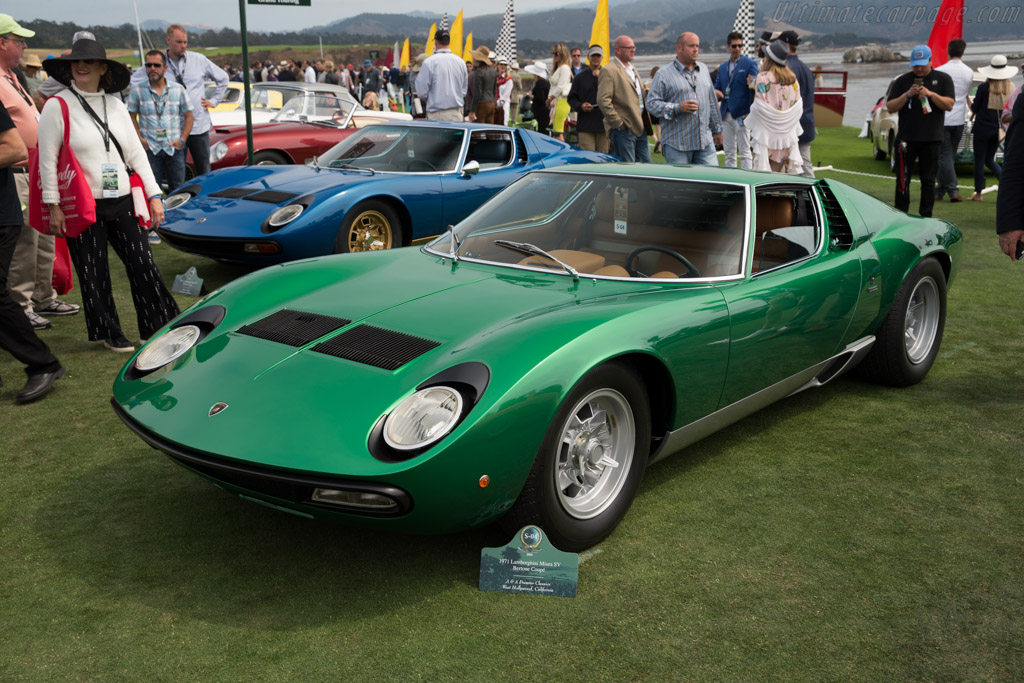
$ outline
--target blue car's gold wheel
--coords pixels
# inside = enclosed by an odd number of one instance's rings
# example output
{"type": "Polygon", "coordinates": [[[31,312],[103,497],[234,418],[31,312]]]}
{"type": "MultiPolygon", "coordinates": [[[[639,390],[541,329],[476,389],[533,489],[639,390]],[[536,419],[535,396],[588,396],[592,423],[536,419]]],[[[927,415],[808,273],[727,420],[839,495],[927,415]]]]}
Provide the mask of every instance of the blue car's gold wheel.
{"type": "Polygon", "coordinates": [[[367,251],[385,250],[401,246],[401,224],[393,209],[381,201],[371,200],[359,204],[347,213],[335,247],[335,253],[351,253],[367,251]]]}
{"type": "Polygon", "coordinates": [[[517,530],[526,524],[535,524],[543,528],[555,546],[566,551],[579,551],[598,543],[611,533],[625,515],[638,490],[649,454],[650,440],[650,408],[645,388],[628,365],[610,363],[594,369],[578,382],[566,398],[548,430],[520,496],[502,523],[506,530],[517,530]]]}

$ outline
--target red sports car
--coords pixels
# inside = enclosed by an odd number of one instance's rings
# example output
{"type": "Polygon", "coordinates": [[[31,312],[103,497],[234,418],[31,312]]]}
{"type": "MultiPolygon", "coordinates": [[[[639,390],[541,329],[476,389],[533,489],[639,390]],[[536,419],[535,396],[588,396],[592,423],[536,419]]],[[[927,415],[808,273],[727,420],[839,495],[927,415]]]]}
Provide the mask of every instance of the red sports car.
{"type": "MultiPolygon", "coordinates": [[[[302,164],[308,159],[321,154],[360,128],[373,123],[393,121],[397,119],[411,119],[411,115],[394,112],[367,110],[353,101],[328,95],[310,93],[303,97],[296,97],[288,101],[269,123],[253,124],[254,163],[261,165],[302,164]]],[[[216,126],[210,133],[211,169],[245,165],[247,161],[246,129],[244,125],[216,126]]],[[[187,158],[189,178],[193,175],[191,155],[187,158]]]]}

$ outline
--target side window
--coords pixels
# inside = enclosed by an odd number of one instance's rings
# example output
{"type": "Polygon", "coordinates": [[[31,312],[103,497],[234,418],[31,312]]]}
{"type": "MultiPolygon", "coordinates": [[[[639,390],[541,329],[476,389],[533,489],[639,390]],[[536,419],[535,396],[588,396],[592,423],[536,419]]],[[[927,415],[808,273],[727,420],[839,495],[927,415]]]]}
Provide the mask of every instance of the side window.
{"type": "Polygon", "coordinates": [[[808,187],[795,188],[774,188],[756,193],[756,225],[752,271],[756,273],[776,268],[808,257],[817,252],[822,239],[822,224],[812,198],[812,189],[808,187]]]}
{"type": "Polygon", "coordinates": [[[474,131],[471,136],[466,161],[478,161],[481,171],[504,167],[511,163],[514,150],[514,145],[510,131],[474,131]]]}

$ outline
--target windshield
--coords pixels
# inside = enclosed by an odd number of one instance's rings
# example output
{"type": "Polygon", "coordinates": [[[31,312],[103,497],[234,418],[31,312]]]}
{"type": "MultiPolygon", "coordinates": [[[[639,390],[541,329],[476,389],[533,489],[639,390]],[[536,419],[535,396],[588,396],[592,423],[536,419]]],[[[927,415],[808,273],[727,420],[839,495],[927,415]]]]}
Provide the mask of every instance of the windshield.
{"type": "Polygon", "coordinates": [[[453,171],[457,168],[466,133],[463,129],[453,128],[422,127],[375,124],[359,130],[323,154],[318,160],[319,167],[338,168],[358,168],[376,171],[424,173],[440,173],[453,171]]]}
{"type": "MultiPolygon", "coordinates": [[[[548,269],[571,275],[573,270],[582,275],[617,278],[702,278],[735,277],[741,275],[748,220],[746,187],[696,181],[580,173],[531,173],[503,190],[456,227],[458,257],[519,267],[548,269]]],[[[434,254],[451,255],[452,238],[449,232],[430,243],[426,249],[434,254]]]]}
{"type": "Polygon", "coordinates": [[[285,103],[278,113],[273,116],[272,121],[278,122],[285,121],[326,121],[344,124],[356,106],[355,102],[333,95],[314,93],[307,93],[292,98],[285,103]]]}

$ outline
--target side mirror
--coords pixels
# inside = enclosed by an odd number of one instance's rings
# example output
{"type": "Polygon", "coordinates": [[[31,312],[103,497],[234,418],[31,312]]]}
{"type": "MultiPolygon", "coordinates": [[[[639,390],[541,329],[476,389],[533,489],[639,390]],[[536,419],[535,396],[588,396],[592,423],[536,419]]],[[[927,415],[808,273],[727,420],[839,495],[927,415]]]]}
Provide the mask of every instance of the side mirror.
{"type": "Polygon", "coordinates": [[[465,163],[462,170],[462,175],[465,177],[478,174],[480,170],[480,166],[479,162],[475,160],[472,160],[465,163]]]}

